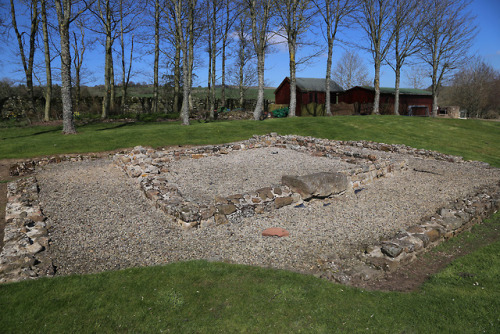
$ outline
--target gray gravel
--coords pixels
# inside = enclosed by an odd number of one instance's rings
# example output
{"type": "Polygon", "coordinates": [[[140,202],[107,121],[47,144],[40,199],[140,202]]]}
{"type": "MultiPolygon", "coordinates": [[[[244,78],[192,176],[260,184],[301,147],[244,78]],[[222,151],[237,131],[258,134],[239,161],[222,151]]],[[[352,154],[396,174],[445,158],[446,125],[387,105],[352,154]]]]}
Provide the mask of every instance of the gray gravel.
{"type": "MultiPolygon", "coordinates": [[[[242,219],[239,223],[182,232],[174,224],[174,219],[155,209],[138,188],[137,184],[106,159],[88,162],[63,163],[46,167],[37,173],[40,189],[41,205],[51,224],[50,235],[52,242],[49,253],[57,267],[57,275],[97,272],[135,266],[146,266],[192,259],[203,259],[287,269],[303,272],[315,272],[319,260],[332,256],[347,265],[361,244],[394,234],[398,230],[419,222],[422,217],[434,213],[437,209],[470,192],[477,186],[500,180],[500,170],[469,163],[458,164],[409,158],[410,170],[372,183],[356,194],[349,194],[333,199],[307,202],[302,209],[290,206],[265,214],[242,219]],[[284,227],[291,235],[284,238],[261,237],[261,231],[269,227],[284,227]]],[[[298,160],[282,158],[279,169],[274,169],[276,174],[295,164],[298,160]]],[[[263,176],[261,171],[248,168],[244,174],[250,180],[257,180],[263,176]]],[[[183,168],[198,173],[201,160],[189,160],[183,168]]],[[[226,155],[215,167],[239,166],[229,161],[232,155],[226,155]]],[[[196,177],[205,179],[215,175],[205,168],[196,177]]],[[[257,153],[251,163],[257,165],[267,161],[260,161],[257,153]]],[[[228,190],[234,180],[230,178],[225,181],[228,190]]],[[[279,153],[280,158],[290,156],[279,153]]],[[[215,179],[207,182],[221,182],[215,179]]]]}
{"type": "Polygon", "coordinates": [[[239,193],[248,193],[264,187],[280,184],[282,175],[286,173],[290,175],[302,175],[320,172],[334,172],[355,167],[355,165],[345,162],[338,158],[334,159],[323,157],[314,157],[309,154],[288,149],[274,148],[263,148],[241,151],[234,151],[227,155],[211,156],[196,160],[187,159],[171,162],[167,178],[169,182],[175,184],[186,199],[193,201],[207,202],[213,200],[215,196],[227,196],[239,193]]]}

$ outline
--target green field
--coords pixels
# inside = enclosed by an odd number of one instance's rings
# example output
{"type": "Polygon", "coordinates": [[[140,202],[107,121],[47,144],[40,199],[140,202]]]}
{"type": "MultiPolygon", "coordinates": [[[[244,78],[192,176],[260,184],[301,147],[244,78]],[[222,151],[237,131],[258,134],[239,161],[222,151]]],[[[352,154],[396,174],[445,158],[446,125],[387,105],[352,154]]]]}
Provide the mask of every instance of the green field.
{"type": "MultiPolygon", "coordinates": [[[[377,292],[346,287],[310,276],[285,271],[202,261],[176,263],[160,267],[136,268],[91,275],[62,277],[0,285],[0,333],[126,332],[273,333],[305,332],[310,333],[460,333],[497,332],[500,327],[500,242],[496,242],[457,260],[414,293],[377,292]]],[[[0,158],[20,158],[67,153],[93,152],[143,145],[153,146],[214,144],[247,139],[253,135],[274,132],[347,140],[369,140],[388,143],[399,143],[463,156],[467,159],[482,160],[500,168],[500,123],[471,120],[455,120],[386,116],[278,119],[262,121],[246,121],[195,123],[190,126],[182,126],[176,123],[100,123],[78,127],[79,135],[63,136],[59,127],[0,128],[0,158]]],[[[500,212],[487,223],[494,229],[500,228],[500,212]]],[[[473,233],[458,238],[473,238],[473,233]]]]}

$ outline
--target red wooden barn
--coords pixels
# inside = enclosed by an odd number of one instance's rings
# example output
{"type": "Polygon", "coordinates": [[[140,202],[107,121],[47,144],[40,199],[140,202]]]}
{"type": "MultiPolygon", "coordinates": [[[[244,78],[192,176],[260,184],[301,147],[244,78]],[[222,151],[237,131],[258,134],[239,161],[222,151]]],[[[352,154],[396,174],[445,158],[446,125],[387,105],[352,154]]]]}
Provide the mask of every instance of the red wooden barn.
{"type": "MultiPolygon", "coordinates": [[[[296,97],[297,101],[296,112],[297,117],[301,115],[302,106],[310,103],[325,104],[326,99],[325,90],[325,79],[311,78],[296,78],[296,97]]],[[[274,92],[275,96],[275,104],[290,104],[290,80],[287,76],[274,92]]],[[[337,103],[339,94],[344,91],[337,83],[332,80],[330,82],[330,99],[331,103],[337,103]]]]}
{"type": "MultiPolygon", "coordinates": [[[[401,115],[420,116],[429,116],[432,110],[432,93],[426,90],[405,88],[400,88],[399,101],[399,112],[401,115]]],[[[371,113],[371,109],[375,98],[375,91],[374,87],[362,86],[356,86],[342,93],[339,97],[339,101],[350,104],[355,104],[357,108],[356,112],[362,114],[367,113],[371,113]]],[[[380,109],[382,114],[394,114],[395,88],[380,88],[380,109]]]]}

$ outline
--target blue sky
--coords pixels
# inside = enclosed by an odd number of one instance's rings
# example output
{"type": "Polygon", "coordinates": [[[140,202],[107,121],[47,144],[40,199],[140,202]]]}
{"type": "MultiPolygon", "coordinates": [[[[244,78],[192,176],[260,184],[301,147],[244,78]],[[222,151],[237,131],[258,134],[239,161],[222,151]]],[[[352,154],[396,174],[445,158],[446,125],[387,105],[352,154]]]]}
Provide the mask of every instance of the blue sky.
{"type": "MultiPolygon", "coordinates": [[[[500,0],[473,0],[469,9],[476,17],[476,23],[478,27],[478,32],[471,53],[482,57],[496,69],[500,72],[500,0]]],[[[267,56],[265,78],[268,84],[275,87],[289,74],[288,59],[288,52],[285,46],[277,46],[275,51],[267,56]]],[[[0,79],[5,77],[13,79],[19,82],[23,80],[23,75],[19,72],[20,62],[17,55],[17,41],[12,33],[10,40],[1,44],[0,71],[0,79]]],[[[87,84],[103,84],[104,53],[102,45],[96,45],[95,50],[87,54],[87,68],[92,71],[93,75],[88,77],[87,84]]],[[[326,55],[321,55],[312,63],[306,66],[302,66],[297,69],[297,76],[302,77],[324,78],[326,69],[326,55]]],[[[146,55],[135,61],[134,66],[138,73],[131,80],[138,82],[152,82],[152,56],[146,55]]],[[[388,87],[394,87],[394,72],[389,66],[383,66],[381,72],[381,86],[388,87]]],[[[352,41],[357,41],[364,38],[361,32],[354,28],[349,28],[338,37],[352,41]]],[[[206,67],[200,67],[196,73],[198,77],[192,85],[196,86],[206,86],[207,71],[206,67]]],[[[362,57],[372,79],[373,77],[373,66],[369,54],[361,50],[354,50],[362,57]]],[[[347,47],[337,42],[334,49],[334,65],[347,47]]],[[[309,38],[314,38],[319,42],[324,42],[319,28],[309,34],[309,38]]],[[[402,87],[408,86],[404,74],[402,78],[402,87]]],[[[115,71],[117,76],[115,81],[120,82],[118,67],[115,71]]],[[[43,78],[44,74],[43,69],[39,71],[39,77],[43,78]]],[[[205,52],[199,52],[200,56],[205,57],[205,52]]],[[[204,49],[204,44],[199,49],[204,49]]],[[[220,58],[217,65],[220,66],[220,58]]],[[[306,49],[301,51],[307,53],[306,49]]],[[[220,68],[217,73],[220,75],[220,68]]]]}
{"type": "MultiPolygon", "coordinates": [[[[474,0],[469,8],[472,14],[476,16],[476,22],[478,29],[478,33],[470,53],[483,57],[485,61],[500,72],[500,0],[474,0]]],[[[288,63],[288,51],[284,50],[277,54],[271,54],[267,59],[267,66],[266,79],[275,85],[279,85],[282,79],[289,74],[288,63]]],[[[309,77],[324,78],[326,71],[326,56],[317,60],[313,65],[302,68],[297,71],[297,76],[302,77],[309,77]]],[[[390,66],[383,66],[381,72],[381,86],[386,87],[394,87],[394,73],[390,66]]],[[[355,50],[362,56],[372,79],[374,70],[370,55],[360,50],[355,50]]],[[[356,40],[364,38],[361,32],[351,28],[349,31],[345,31],[342,37],[351,40],[356,40]]],[[[337,43],[334,48],[334,56],[333,67],[343,53],[346,46],[337,43]]],[[[402,77],[402,87],[407,85],[404,74],[402,77]]]]}

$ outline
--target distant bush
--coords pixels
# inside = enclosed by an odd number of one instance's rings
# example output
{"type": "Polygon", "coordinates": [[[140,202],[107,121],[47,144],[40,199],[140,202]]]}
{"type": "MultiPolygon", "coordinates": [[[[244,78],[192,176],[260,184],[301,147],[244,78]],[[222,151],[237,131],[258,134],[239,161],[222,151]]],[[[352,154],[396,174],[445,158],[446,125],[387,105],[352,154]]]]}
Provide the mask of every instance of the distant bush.
{"type": "Polygon", "coordinates": [[[484,111],[483,118],[486,119],[496,119],[500,118],[500,114],[498,110],[492,110],[492,109],[485,112],[484,111]]]}
{"type": "Polygon", "coordinates": [[[289,112],[289,108],[287,107],[282,107],[284,108],[277,109],[273,111],[272,112],[273,117],[278,118],[282,118],[287,117],[289,112]]]}

